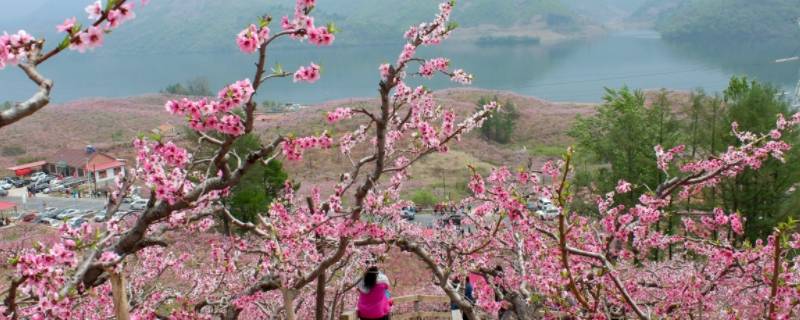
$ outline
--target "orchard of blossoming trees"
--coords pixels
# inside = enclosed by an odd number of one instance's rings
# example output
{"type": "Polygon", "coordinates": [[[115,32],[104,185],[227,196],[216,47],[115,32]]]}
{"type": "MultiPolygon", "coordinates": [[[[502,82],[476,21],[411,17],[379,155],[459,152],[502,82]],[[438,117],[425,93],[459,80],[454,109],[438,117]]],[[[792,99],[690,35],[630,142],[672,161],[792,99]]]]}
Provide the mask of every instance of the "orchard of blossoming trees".
{"type": "MultiPolygon", "coordinates": [[[[715,210],[713,216],[683,219],[683,232],[678,235],[663,234],[655,225],[672,213],[666,210],[668,202],[701,195],[701,191],[748,170],[756,170],[769,157],[780,159],[791,146],[780,137],[800,125],[800,113],[789,118],[777,117],[774,131],[766,133],[739,132],[734,122],[732,131],[742,144],[707,159],[688,159],[680,146],[669,150],[654,145],[658,168],[669,178],[628,208],[614,200],[632,189],[630,183],[620,180],[615,192],[596,197],[599,219],[569,209],[572,154],[569,150],[562,161],[547,163],[543,168],[495,169],[487,178],[475,173],[468,186],[474,194],[461,203],[472,208],[462,220],[462,227],[427,228],[401,219],[401,208],[409,204],[398,198],[411,166],[429,154],[449,151],[447,146],[478,126],[498,105],[490,102],[478,112],[459,121],[452,110],[436,104],[431,93],[423,87],[410,88],[405,81],[412,76],[428,78],[440,73],[458,83],[469,84],[473,77],[461,69],[451,70],[450,59],[417,57],[419,47],[440,45],[456,27],[449,19],[455,2],[442,3],[433,21],[408,28],[398,60],[376,67],[380,104],[370,108],[337,109],[319,121],[359,120],[358,129],[339,136],[277,136],[257,150],[243,156],[232,152],[233,142],[254,130],[255,95],[269,82],[290,76],[297,83],[312,83],[320,78],[320,67],[312,62],[293,73],[268,70],[267,53],[272,42],[282,37],[323,47],[335,41],[335,28],[321,25],[311,16],[315,0],[297,0],[294,12],[273,29],[270,16],[257,17],[237,35],[231,35],[231,43],[257,59],[254,75],[222,88],[214,99],[168,101],[165,112],[182,116],[214,152],[210,158],[196,158],[174,142],[140,138],[132,142],[137,154],[136,168],[120,175],[107,207],[107,217],[112,217],[133,184],[144,184],[153,191],[145,211],[137,216],[110,220],[99,226],[61,227],[59,239],[3,252],[7,272],[3,295],[2,317],[13,319],[273,319],[332,319],[355,305],[353,287],[370,257],[394,250],[409,253],[427,266],[436,288],[448,296],[471,319],[496,317],[500,308],[520,319],[572,317],[598,319],[794,319],[800,316],[800,272],[795,252],[800,246],[793,221],[779,226],[769,238],[749,244],[728,237],[742,232],[743,221],[737,214],[715,210]],[[327,194],[316,188],[309,194],[299,195],[288,181],[280,201],[275,201],[252,223],[237,220],[220,202],[254,164],[281,158],[302,162],[305,150],[336,148],[352,161],[352,167],[327,194]],[[527,200],[533,195],[553,198],[560,209],[556,219],[546,220],[527,210],[527,200]],[[485,279],[476,284],[473,306],[449,279],[469,272],[485,279]],[[649,253],[671,245],[682,248],[670,259],[653,259],[649,253]],[[225,219],[242,232],[228,236],[216,231],[215,224],[225,219]],[[200,163],[210,170],[195,170],[200,163]]],[[[59,45],[45,52],[45,42],[22,31],[0,37],[0,68],[18,65],[39,88],[30,98],[0,113],[0,128],[19,121],[47,105],[53,84],[36,67],[67,49],[81,52],[101,46],[104,37],[135,15],[133,1],[109,0],[88,5],[88,28],[72,17],[56,28],[67,35],[59,45]]]]}

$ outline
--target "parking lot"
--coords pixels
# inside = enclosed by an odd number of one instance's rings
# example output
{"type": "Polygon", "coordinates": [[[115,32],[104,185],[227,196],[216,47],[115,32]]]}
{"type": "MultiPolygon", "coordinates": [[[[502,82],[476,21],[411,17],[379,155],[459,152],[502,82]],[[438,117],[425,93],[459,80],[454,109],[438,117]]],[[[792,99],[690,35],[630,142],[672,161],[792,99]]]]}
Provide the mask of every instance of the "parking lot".
{"type": "MultiPolygon", "coordinates": [[[[91,221],[97,216],[105,213],[106,198],[70,198],[54,196],[43,194],[38,194],[32,197],[28,197],[26,188],[19,188],[9,189],[9,196],[0,197],[0,201],[7,201],[17,204],[17,213],[22,216],[32,212],[37,214],[36,218],[38,222],[44,221],[52,225],[57,225],[63,221],[67,221],[77,224],[82,223],[82,221],[91,221]],[[47,216],[50,219],[42,219],[47,216]]],[[[120,208],[120,212],[126,212],[131,211],[130,204],[123,204],[120,208]]]]}

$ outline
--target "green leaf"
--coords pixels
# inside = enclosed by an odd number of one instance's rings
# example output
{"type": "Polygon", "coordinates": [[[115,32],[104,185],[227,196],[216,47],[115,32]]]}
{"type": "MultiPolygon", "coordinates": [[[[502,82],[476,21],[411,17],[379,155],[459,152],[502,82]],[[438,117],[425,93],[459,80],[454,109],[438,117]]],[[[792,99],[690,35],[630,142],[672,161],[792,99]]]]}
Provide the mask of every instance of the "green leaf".
{"type": "Polygon", "coordinates": [[[259,18],[259,24],[260,28],[264,28],[268,26],[271,22],[272,21],[272,17],[270,16],[264,16],[259,18]]]}
{"type": "Polygon", "coordinates": [[[107,12],[111,10],[115,5],[117,1],[118,0],[108,0],[105,10],[107,12]]]}
{"type": "Polygon", "coordinates": [[[329,33],[334,34],[339,33],[341,30],[333,22],[329,22],[327,25],[327,29],[329,33]]]}
{"type": "Polygon", "coordinates": [[[452,21],[448,23],[447,28],[447,32],[452,31],[458,28],[459,26],[458,22],[452,21]]]}
{"type": "Polygon", "coordinates": [[[71,40],[71,35],[66,35],[59,45],[58,48],[58,50],[62,50],[67,48],[70,44],[71,40]]]}
{"type": "Polygon", "coordinates": [[[284,72],[281,64],[276,64],[275,67],[272,68],[273,74],[283,74],[284,72]]]}
{"type": "Polygon", "coordinates": [[[159,134],[157,133],[153,133],[149,135],[149,139],[153,141],[161,142],[162,138],[163,137],[159,134]]]}

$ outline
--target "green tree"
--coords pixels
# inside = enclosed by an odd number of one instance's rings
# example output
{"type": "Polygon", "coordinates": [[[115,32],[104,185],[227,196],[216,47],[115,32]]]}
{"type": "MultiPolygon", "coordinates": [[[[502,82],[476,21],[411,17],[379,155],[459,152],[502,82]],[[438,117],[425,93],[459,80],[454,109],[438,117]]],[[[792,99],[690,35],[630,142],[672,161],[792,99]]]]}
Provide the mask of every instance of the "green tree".
{"type": "Polygon", "coordinates": [[[209,83],[207,79],[203,77],[199,77],[192,79],[188,80],[185,84],[177,83],[169,85],[160,91],[163,93],[173,94],[177,95],[198,96],[212,96],[213,94],[210,89],[209,83]]]}
{"type": "MultiPolygon", "coordinates": [[[[267,211],[271,203],[282,193],[284,184],[289,178],[288,174],[284,169],[281,162],[273,159],[266,164],[259,163],[254,166],[241,178],[241,182],[232,189],[229,197],[223,200],[233,216],[240,220],[247,222],[255,222],[258,215],[267,211]]],[[[233,144],[232,149],[234,153],[243,156],[262,147],[259,136],[251,133],[241,137],[233,144]]],[[[194,146],[200,148],[194,153],[196,158],[208,158],[213,156],[214,149],[207,146],[194,146]]],[[[186,128],[185,135],[191,141],[197,141],[199,137],[195,131],[186,128]]],[[[230,159],[231,166],[235,166],[237,159],[230,159]]],[[[226,233],[228,230],[228,221],[224,219],[226,233]]],[[[204,170],[209,169],[200,167],[197,170],[204,170]]],[[[300,187],[295,184],[295,188],[300,187]]]]}
{"type": "Polygon", "coordinates": [[[242,177],[242,182],[232,189],[232,193],[228,200],[229,207],[233,215],[240,220],[250,222],[255,222],[257,215],[265,211],[272,202],[281,192],[285,182],[288,178],[288,174],[284,170],[281,162],[277,160],[272,160],[266,165],[260,164],[242,177]]]}
{"type": "Polygon", "coordinates": [[[421,207],[431,207],[438,203],[439,201],[435,195],[431,191],[427,189],[418,189],[411,195],[410,200],[415,203],[416,206],[421,207]]]}
{"type": "Polygon", "coordinates": [[[584,152],[601,166],[589,170],[596,170],[595,174],[597,185],[601,192],[611,191],[619,180],[626,180],[634,185],[634,192],[629,193],[627,199],[619,199],[629,204],[634,203],[641,193],[654,188],[664,180],[664,175],[656,168],[654,146],[661,145],[666,149],[674,146],[678,138],[678,122],[665,92],[659,93],[652,105],[647,108],[645,95],[640,90],[633,91],[625,87],[619,90],[607,89],[603,103],[598,109],[596,115],[586,118],[580,116],[568,134],[577,140],[579,154],[584,152]]]}
{"type": "MultiPolygon", "coordinates": [[[[800,149],[794,148],[785,155],[785,163],[775,159],[766,160],[758,171],[748,170],[734,178],[723,183],[719,191],[721,204],[728,211],[741,213],[746,219],[745,234],[748,239],[753,240],[767,236],[778,223],[785,221],[788,215],[797,215],[796,208],[788,208],[781,206],[793,196],[791,191],[800,181],[800,149]]],[[[743,78],[733,77],[724,93],[725,106],[721,118],[724,123],[737,123],[740,131],[748,131],[756,133],[765,133],[775,127],[776,115],[781,114],[789,118],[792,110],[787,102],[777,96],[778,89],[772,86],[743,78]]],[[[721,146],[742,144],[728,131],[718,132],[720,144],[711,148],[721,149],[721,146]]],[[[782,138],[792,144],[800,141],[798,133],[787,133],[782,138]]]]}
{"type": "MultiPolygon", "coordinates": [[[[491,113],[491,117],[486,120],[485,121],[480,129],[481,134],[487,139],[502,144],[506,144],[510,142],[517,121],[519,117],[519,114],[514,104],[511,100],[507,100],[498,111],[496,110],[491,113]]],[[[478,109],[482,109],[483,105],[487,104],[491,101],[500,101],[496,95],[492,100],[486,97],[481,97],[478,102],[478,109]]]]}

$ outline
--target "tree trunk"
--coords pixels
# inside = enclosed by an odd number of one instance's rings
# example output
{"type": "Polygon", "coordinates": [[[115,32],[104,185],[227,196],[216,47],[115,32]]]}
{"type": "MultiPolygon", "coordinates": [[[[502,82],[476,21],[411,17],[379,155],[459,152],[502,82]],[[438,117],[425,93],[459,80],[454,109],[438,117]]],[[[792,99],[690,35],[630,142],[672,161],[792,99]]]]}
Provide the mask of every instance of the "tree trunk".
{"type": "Polygon", "coordinates": [[[325,294],[326,272],[323,270],[317,278],[316,290],[315,320],[325,320],[325,294]]]}
{"type": "Polygon", "coordinates": [[[125,280],[123,275],[119,273],[115,272],[109,272],[111,282],[115,316],[117,320],[130,320],[129,310],[129,306],[126,292],[125,287],[125,280]]]}
{"type": "Polygon", "coordinates": [[[296,320],[296,316],[293,303],[294,301],[294,296],[295,292],[291,289],[282,289],[283,302],[284,306],[283,307],[285,312],[286,320],[296,320]]]}

